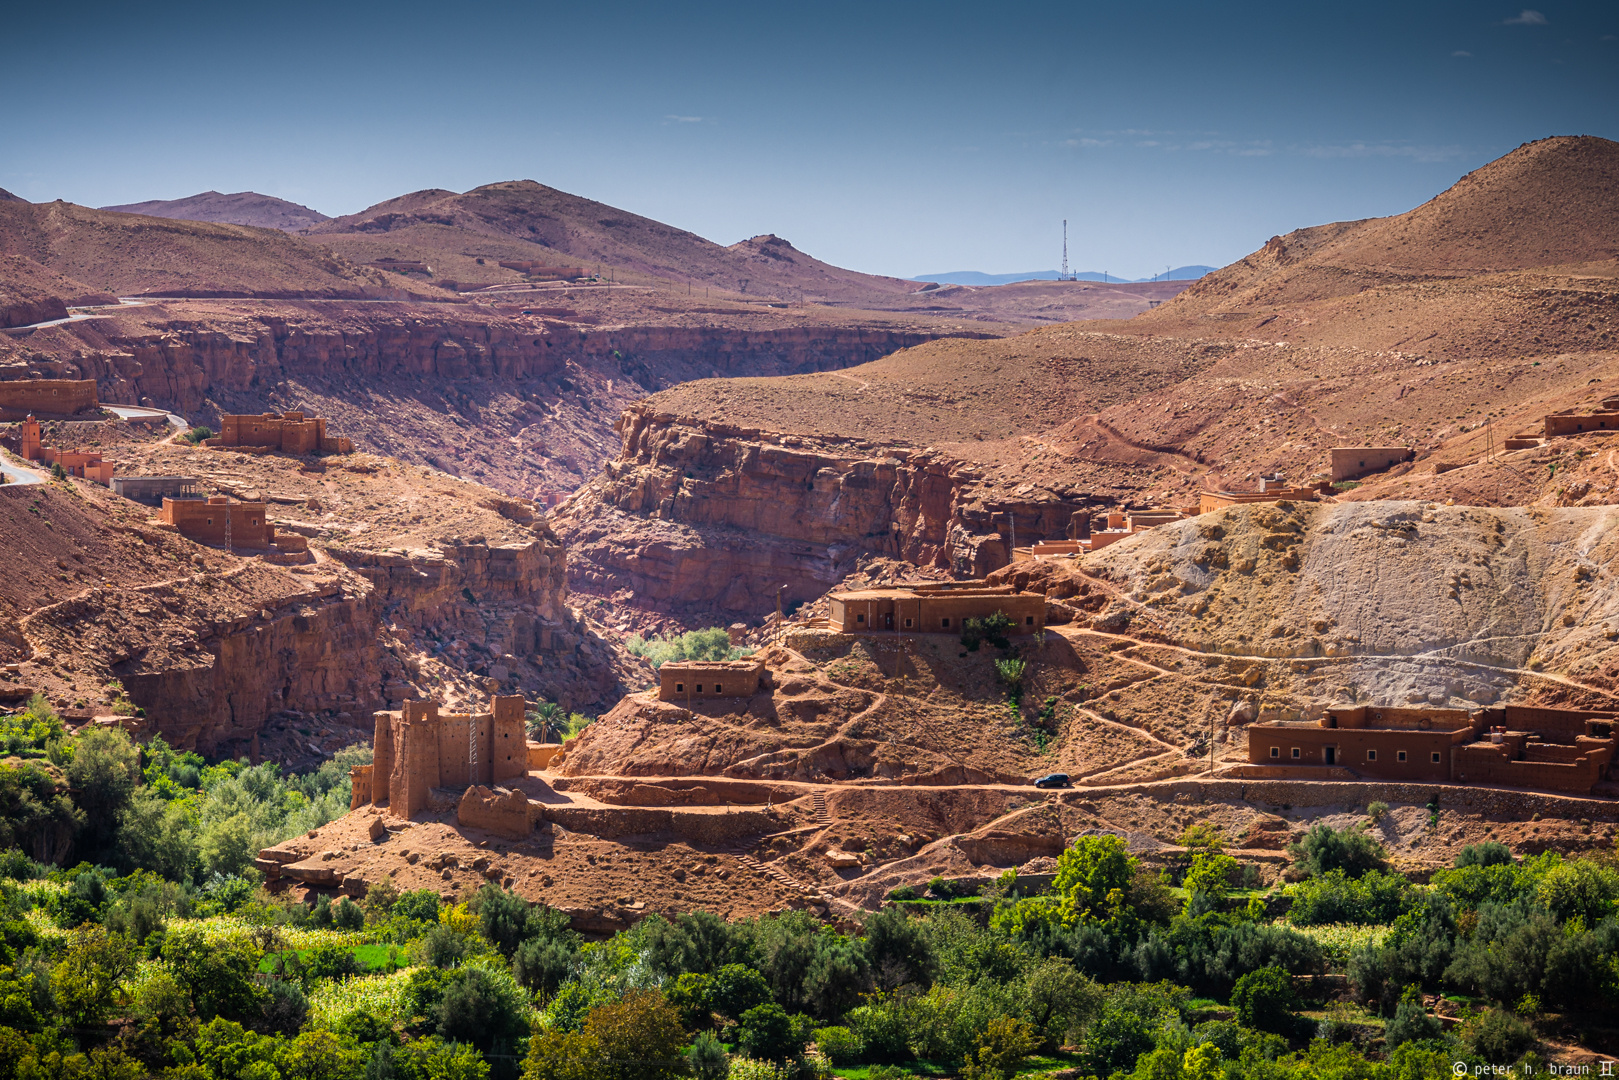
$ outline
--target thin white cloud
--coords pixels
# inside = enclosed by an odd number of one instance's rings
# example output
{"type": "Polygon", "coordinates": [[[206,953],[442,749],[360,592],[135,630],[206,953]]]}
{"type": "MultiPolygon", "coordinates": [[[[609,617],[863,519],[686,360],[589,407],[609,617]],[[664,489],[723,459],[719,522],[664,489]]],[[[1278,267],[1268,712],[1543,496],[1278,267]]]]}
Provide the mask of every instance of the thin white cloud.
{"type": "Polygon", "coordinates": [[[1456,146],[1437,146],[1413,144],[1356,142],[1344,144],[1327,144],[1303,147],[1299,150],[1304,156],[1325,159],[1366,158],[1406,158],[1422,162],[1441,162],[1455,159],[1463,155],[1463,148],[1456,146]]]}
{"type": "Polygon", "coordinates": [[[1450,54],[1454,57],[1470,57],[1473,55],[1471,52],[1463,50],[1457,50],[1450,54]]]}
{"type": "Polygon", "coordinates": [[[668,122],[684,124],[697,123],[703,122],[706,118],[699,116],[688,116],[669,114],[664,119],[668,122]]]}
{"type": "Polygon", "coordinates": [[[1504,25],[1543,26],[1548,25],[1548,20],[1544,14],[1539,11],[1525,8],[1518,16],[1504,20],[1504,25]]]}

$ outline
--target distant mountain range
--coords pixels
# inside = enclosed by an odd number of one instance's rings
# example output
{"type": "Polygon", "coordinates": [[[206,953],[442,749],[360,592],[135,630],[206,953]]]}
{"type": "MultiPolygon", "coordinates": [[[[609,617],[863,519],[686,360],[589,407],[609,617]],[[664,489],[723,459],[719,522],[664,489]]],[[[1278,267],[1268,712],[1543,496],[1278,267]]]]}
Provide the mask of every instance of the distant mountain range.
{"type": "Polygon", "coordinates": [[[178,200],[160,200],[101,207],[102,210],[201,222],[245,225],[296,233],[332,219],[303,205],[249,191],[223,194],[212,190],[178,200]]]}
{"type": "MultiPolygon", "coordinates": [[[[958,271],[949,273],[916,275],[909,280],[945,284],[992,286],[1032,280],[1059,280],[1058,271],[1040,271],[1006,274],[990,274],[974,271],[958,271]]],[[[1138,279],[1127,279],[1108,274],[1104,280],[1111,283],[1129,283],[1159,280],[1194,280],[1214,271],[1216,267],[1200,265],[1187,265],[1170,270],[1167,274],[1138,279]]],[[[1072,275],[1076,280],[1102,282],[1105,276],[1102,272],[1086,271],[1072,275]]]]}

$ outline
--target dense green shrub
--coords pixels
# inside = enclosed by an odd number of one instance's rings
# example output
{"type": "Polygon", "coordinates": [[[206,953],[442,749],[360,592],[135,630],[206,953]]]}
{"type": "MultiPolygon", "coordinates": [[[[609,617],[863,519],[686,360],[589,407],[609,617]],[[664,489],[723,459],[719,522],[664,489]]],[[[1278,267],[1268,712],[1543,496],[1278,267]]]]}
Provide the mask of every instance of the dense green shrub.
{"type": "Polygon", "coordinates": [[[632,654],[644,657],[655,670],[670,660],[732,660],[750,654],[753,650],[731,645],[728,630],[720,627],[712,627],[707,629],[687,632],[669,639],[632,637],[625,645],[632,654]]]}
{"type": "Polygon", "coordinates": [[[1353,878],[1341,869],[1332,869],[1298,884],[1291,889],[1292,901],[1287,920],[1298,927],[1335,923],[1379,924],[1394,922],[1414,901],[1411,886],[1401,874],[1370,871],[1353,878]]]}
{"type": "Polygon", "coordinates": [[[1292,1028],[1295,1017],[1292,1007],[1296,1000],[1291,979],[1285,971],[1275,967],[1264,967],[1243,975],[1236,982],[1231,994],[1231,1003],[1240,1025],[1278,1033],[1285,1033],[1292,1028]]]}
{"type": "Polygon", "coordinates": [[[1381,846],[1363,831],[1353,828],[1337,830],[1325,824],[1315,824],[1300,841],[1289,845],[1288,852],[1303,871],[1310,876],[1317,876],[1336,870],[1356,879],[1367,872],[1385,869],[1387,864],[1381,846]]]}

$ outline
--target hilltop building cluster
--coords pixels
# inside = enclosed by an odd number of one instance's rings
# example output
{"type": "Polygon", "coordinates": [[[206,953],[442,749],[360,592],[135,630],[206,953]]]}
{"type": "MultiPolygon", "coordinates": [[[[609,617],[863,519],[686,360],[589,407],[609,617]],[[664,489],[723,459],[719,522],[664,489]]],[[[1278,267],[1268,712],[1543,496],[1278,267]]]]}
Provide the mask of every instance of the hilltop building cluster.
{"type": "Polygon", "coordinates": [[[1507,706],[1478,710],[1365,707],[1327,710],[1317,726],[1261,722],[1248,726],[1249,773],[1256,776],[1277,775],[1303,779],[1326,778],[1315,771],[1337,767],[1371,778],[1400,781],[1493,784],[1588,795],[1608,774],[1618,744],[1613,733],[1619,714],[1599,711],[1507,706]]]}
{"type": "Polygon", "coordinates": [[[28,415],[21,425],[19,456],[27,460],[40,462],[50,467],[60,466],[67,475],[109,486],[113,478],[113,464],[104,460],[101,454],[81,449],[70,450],[42,445],[42,435],[39,421],[32,415],[28,415]]]}
{"type": "Polygon", "coordinates": [[[882,588],[830,593],[828,628],[841,633],[901,632],[959,634],[968,619],[984,619],[1003,612],[1011,621],[1011,633],[1036,635],[1045,631],[1045,593],[1019,591],[1011,585],[990,585],[982,580],[954,582],[931,582],[882,588]]]}
{"type": "Polygon", "coordinates": [[[327,435],[325,418],[309,416],[299,410],[281,413],[247,414],[229,414],[221,416],[221,431],[218,436],[204,441],[208,447],[281,452],[296,455],[319,453],[349,453],[353,451],[352,441],[345,437],[327,435]]]}
{"type": "Polygon", "coordinates": [[[520,695],[493,697],[489,713],[440,713],[438,702],[406,701],[400,711],[381,711],[374,714],[373,763],[351,769],[352,790],[351,809],[367,805],[386,805],[391,816],[407,818],[429,805],[433,788],[467,789],[476,785],[494,785],[528,775],[529,753],[524,727],[525,701],[520,695]]]}

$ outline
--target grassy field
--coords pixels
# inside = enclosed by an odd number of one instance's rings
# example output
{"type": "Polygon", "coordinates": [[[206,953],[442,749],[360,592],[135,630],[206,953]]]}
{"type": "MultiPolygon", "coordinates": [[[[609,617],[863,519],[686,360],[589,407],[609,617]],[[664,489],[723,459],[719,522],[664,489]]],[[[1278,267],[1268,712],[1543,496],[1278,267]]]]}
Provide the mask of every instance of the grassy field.
{"type": "MultiPolygon", "coordinates": [[[[409,960],[402,949],[395,945],[377,944],[365,944],[352,947],[349,951],[369,969],[376,970],[386,966],[391,954],[400,965],[408,965],[409,960]]],[[[269,973],[274,971],[277,956],[286,955],[272,953],[265,956],[258,967],[261,972],[269,973]]],[[[286,951],[296,953],[300,961],[307,962],[313,950],[305,948],[286,951]]]]}

